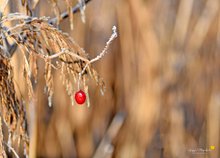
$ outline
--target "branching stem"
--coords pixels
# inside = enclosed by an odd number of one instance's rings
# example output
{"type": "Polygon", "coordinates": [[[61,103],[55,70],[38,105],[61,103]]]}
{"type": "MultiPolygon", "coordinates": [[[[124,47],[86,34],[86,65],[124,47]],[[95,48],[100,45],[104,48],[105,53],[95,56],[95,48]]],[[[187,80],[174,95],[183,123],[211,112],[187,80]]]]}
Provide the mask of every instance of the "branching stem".
{"type": "MultiPolygon", "coordinates": [[[[74,14],[80,11],[80,8],[84,5],[85,5],[92,0],[84,0],[83,4],[84,3],[83,5],[81,1],[75,5],[72,9],[72,13],[74,14]]],[[[60,17],[61,17],[61,20],[65,19],[69,17],[68,11],[66,11],[62,13],[60,17]]],[[[57,18],[56,16],[55,18],[53,18],[49,20],[49,24],[53,24],[52,25],[56,24],[58,19],[57,18]]]]}
{"type": "Polygon", "coordinates": [[[91,64],[99,60],[103,57],[104,57],[105,54],[107,54],[107,51],[109,47],[112,42],[117,36],[117,30],[116,26],[113,26],[112,28],[112,32],[113,32],[111,36],[108,41],[107,41],[105,46],[101,53],[99,55],[92,59],[88,62],[86,64],[82,70],[79,74],[78,85],[78,89],[80,89],[80,84],[81,78],[89,64],[91,64]]]}

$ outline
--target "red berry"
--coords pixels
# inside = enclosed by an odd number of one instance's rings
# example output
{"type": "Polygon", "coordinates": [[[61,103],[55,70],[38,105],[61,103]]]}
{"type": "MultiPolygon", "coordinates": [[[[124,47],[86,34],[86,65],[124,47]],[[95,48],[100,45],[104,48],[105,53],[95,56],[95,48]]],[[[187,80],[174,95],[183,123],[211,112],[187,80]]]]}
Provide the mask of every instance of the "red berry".
{"type": "Polygon", "coordinates": [[[80,90],[79,91],[75,93],[75,101],[79,104],[83,104],[84,103],[86,99],[86,95],[84,91],[80,90]]]}

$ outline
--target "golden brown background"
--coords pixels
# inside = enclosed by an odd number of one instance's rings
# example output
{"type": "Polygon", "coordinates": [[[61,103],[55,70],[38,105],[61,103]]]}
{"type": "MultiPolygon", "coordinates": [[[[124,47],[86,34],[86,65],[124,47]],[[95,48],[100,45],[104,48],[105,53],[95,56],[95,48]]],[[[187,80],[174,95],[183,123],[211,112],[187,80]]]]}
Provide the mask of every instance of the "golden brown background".
{"type": "MultiPolygon", "coordinates": [[[[68,32],[71,36],[91,57],[95,57],[104,47],[111,34],[111,27],[116,24],[118,31],[118,37],[110,47],[109,52],[104,58],[93,65],[106,82],[106,91],[103,97],[92,80],[89,85],[91,107],[81,106],[72,106],[61,83],[59,75],[54,72],[55,82],[55,89],[53,105],[50,109],[47,104],[47,98],[44,93],[44,82],[43,71],[39,73],[38,83],[35,89],[35,95],[37,99],[37,105],[27,105],[27,110],[31,143],[30,148],[30,157],[47,157],[51,158],[62,157],[68,158],[72,157],[83,158],[108,158],[112,157],[119,158],[177,158],[210,157],[215,158],[220,157],[220,0],[91,0],[86,7],[86,23],[82,23],[80,13],[74,14],[74,30],[70,31],[69,18],[62,21],[60,27],[64,32],[68,32]],[[195,153],[191,150],[198,149],[210,150],[203,153],[195,153]],[[214,150],[209,149],[211,145],[216,146],[214,150]]],[[[35,11],[35,16],[46,16],[55,17],[52,5],[46,1],[41,0],[35,11]]],[[[20,75],[20,66],[19,53],[15,54],[13,60],[15,75],[15,80],[22,94],[27,94],[20,75]]],[[[8,12],[24,11],[20,3],[10,0],[8,6],[8,12]]],[[[67,10],[64,1],[59,0],[59,6],[63,12],[67,10]]],[[[73,1],[74,5],[78,1],[73,1]]]]}

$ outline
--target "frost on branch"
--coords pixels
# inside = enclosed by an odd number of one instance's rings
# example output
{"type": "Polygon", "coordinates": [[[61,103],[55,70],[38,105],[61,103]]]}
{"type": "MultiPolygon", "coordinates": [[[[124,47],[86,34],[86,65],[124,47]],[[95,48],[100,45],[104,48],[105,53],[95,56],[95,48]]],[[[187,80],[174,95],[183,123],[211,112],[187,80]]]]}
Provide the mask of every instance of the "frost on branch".
{"type": "MultiPolygon", "coordinates": [[[[102,52],[92,59],[89,58],[87,53],[67,34],[62,32],[48,23],[48,18],[45,17],[37,18],[30,17],[19,13],[13,13],[3,17],[0,22],[1,32],[5,36],[0,36],[0,92],[1,111],[3,119],[9,130],[9,136],[8,141],[9,143],[15,140],[20,143],[20,137],[23,141],[28,154],[29,139],[28,136],[26,115],[25,108],[23,101],[18,99],[15,90],[15,86],[13,80],[13,70],[10,62],[11,56],[4,56],[6,50],[3,48],[3,38],[11,39],[16,43],[22,54],[24,66],[23,69],[23,76],[26,82],[26,84],[30,101],[34,99],[33,84],[37,84],[38,69],[37,60],[40,59],[45,62],[45,71],[44,76],[46,84],[45,85],[45,91],[48,96],[49,106],[52,106],[53,89],[53,72],[58,71],[61,75],[63,84],[67,92],[71,99],[74,97],[72,97],[79,87],[84,90],[87,96],[87,106],[90,107],[87,81],[90,77],[95,81],[100,90],[104,92],[105,86],[104,81],[92,67],[92,63],[93,63],[101,59],[107,52],[108,47],[117,36],[116,27],[113,27],[113,32],[102,52]],[[4,26],[8,22],[13,22],[15,25],[8,28],[4,26]]],[[[11,144],[7,144],[12,148],[11,144]]]]}
{"type": "Polygon", "coordinates": [[[53,87],[53,71],[60,71],[63,83],[69,96],[73,96],[74,93],[79,87],[83,89],[88,93],[87,79],[91,78],[94,79],[100,90],[104,92],[105,86],[103,80],[93,68],[91,64],[101,59],[107,52],[108,47],[117,36],[116,27],[113,27],[113,32],[102,52],[92,59],[89,59],[88,54],[67,34],[62,32],[48,23],[48,18],[44,17],[38,18],[29,17],[29,16],[17,13],[13,13],[3,17],[0,23],[3,27],[6,22],[11,21],[17,22],[17,24],[7,29],[3,30],[6,38],[10,38],[14,40],[23,54],[24,66],[24,72],[23,74],[25,78],[29,93],[28,93],[30,98],[33,98],[33,90],[32,86],[33,80],[37,83],[37,66],[36,61],[40,58],[45,61],[45,71],[46,91],[50,105],[52,105],[53,87]],[[80,82],[83,81],[83,84],[80,82]]]}

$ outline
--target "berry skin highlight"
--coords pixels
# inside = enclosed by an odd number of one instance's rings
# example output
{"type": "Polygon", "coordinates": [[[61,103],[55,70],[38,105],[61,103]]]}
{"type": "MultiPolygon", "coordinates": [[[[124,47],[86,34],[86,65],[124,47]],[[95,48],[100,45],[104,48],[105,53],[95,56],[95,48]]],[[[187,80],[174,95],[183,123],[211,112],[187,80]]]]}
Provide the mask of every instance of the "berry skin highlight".
{"type": "Polygon", "coordinates": [[[84,104],[86,100],[86,95],[84,91],[80,90],[79,91],[75,93],[75,101],[79,104],[84,104]]]}

